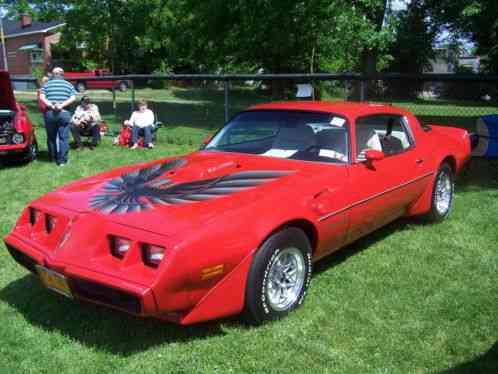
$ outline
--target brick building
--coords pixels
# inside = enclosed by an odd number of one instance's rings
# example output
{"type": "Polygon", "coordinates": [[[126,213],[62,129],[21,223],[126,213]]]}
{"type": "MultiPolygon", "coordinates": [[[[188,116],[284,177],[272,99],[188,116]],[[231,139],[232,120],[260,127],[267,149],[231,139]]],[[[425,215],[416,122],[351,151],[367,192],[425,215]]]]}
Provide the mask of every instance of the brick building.
{"type": "MultiPolygon", "coordinates": [[[[8,71],[14,76],[30,76],[33,68],[38,67],[45,68],[51,65],[52,57],[51,46],[59,42],[61,33],[57,31],[65,24],[59,21],[49,22],[43,22],[33,21],[31,17],[27,15],[22,15],[19,20],[10,20],[4,19],[3,24],[7,56],[8,71]]],[[[0,70],[5,70],[3,59],[0,49],[0,70]]]]}

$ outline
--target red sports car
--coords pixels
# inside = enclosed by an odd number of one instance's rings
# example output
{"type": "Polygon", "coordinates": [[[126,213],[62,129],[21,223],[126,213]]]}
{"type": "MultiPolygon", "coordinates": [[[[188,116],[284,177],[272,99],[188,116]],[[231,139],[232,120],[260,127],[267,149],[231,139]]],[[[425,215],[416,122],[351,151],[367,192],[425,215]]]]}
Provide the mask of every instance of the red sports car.
{"type": "Polygon", "coordinates": [[[38,148],[34,128],[27,115],[25,106],[16,102],[11,84],[9,73],[0,71],[0,160],[7,158],[12,158],[30,161],[34,160],[37,156],[38,148]]]}
{"type": "Polygon", "coordinates": [[[283,316],[302,304],[311,278],[313,262],[402,216],[425,215],[436,222],[446,218],[452,208],[454,179],[470,156],[470,135],[463,129],[436,126],[422,127],[412,113],[387,105],[321,102],[289,102],[259,105],[238,114],[208,141],[204,148],[187,156],[161,160],[118,169],[71,183],[30,203],[5,241],[14,259],[39,276],[44,285],[64,295],[101,304],[141,316],[151,316],[183,324],[189,324],[241,313],[255,324],[283,316]]]}

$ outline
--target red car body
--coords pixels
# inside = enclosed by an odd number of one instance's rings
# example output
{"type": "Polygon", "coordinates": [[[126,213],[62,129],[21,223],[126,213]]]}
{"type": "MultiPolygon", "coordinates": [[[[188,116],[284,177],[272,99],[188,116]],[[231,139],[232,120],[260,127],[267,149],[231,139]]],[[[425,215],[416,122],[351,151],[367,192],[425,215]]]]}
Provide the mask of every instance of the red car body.
{"type": "Polygon", "coordinates": [[[126,91],[129,86],[130,88],[130,81],[126,80],[88,80],[89,78],[98,77],[102,77],[112,75],[110,72],[104,69],[98,69],[93,71],[81,72],[65,72],[64,77],[74,85],[78,92],[83,92],[87,89],[104,89],[111,90],[116,88],[122,91],[126,91]]]}
{"type": "Polygon", "coordinates": [[[1,94],[0,99],[0,159],[11,158],[15,158],[29,160],[33,160],[36,156],[38,150],[34,127],[27,115],[25,106],[16,101],[8,72],[0,72],[0,90],[1,94]]]}
{"type": "Polygon", "coordinates": [[[399,217],[426,214],[430,209],[434,182],[439,165],[446,161],[457,174],[470,156],[470,141],[466,131],[458,128],[433,126],[430,130],[422,128],[417,119],[405,110],[386,105],[316,102],[290,102],[258,105],[247,111],[297,111],[339,113],[346,118],[352,150],[356,147],[355,122],[364,116],[375,114],[394,114],[406,117],[416,144],[403,154],[363,163],[353,156],[349,163],[335,164],[284,159],[248,154],[201,150],[181,158],[167,159],[122,168],[71,183],[32,202],[23,212],[11,233],[5,237],[5,243],[17,261],[36,273],[35,265],[41,265],[66,277],[72,296],[122,310],[135,315],[155,317],[183,324],[190,324],[240,313],[244,307],[248,275],[254,256],[266,238],[283,227],[299,227],[309,237],[314,262],[399,217]],[[157,268],[144,264],[144,244],[165,247],[165,258],[157,268]],[[111,253],[112,240],[117,237],[131,240],[131,248],[122,259],[111,253]],[[167,192],[159,197],[148,192],[155,188],[167,192]],[[140,205],[127,205],[134,197],[141,196],[140,205]],[[198,191],[206,182],[212,187],[198,191]]]}

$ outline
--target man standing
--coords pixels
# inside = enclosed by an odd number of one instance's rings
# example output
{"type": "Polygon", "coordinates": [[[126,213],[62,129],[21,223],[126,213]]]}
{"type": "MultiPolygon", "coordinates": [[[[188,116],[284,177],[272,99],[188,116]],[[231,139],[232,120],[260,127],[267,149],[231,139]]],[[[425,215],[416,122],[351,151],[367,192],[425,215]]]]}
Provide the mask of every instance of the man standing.
{"type": "Polygon", "coordinates": [[[71,131],[78,151],[82,149],[81,135],[91,134],[92,138],[90,149],[93,150],[97,145],[100,138],[100,131],[99,122],[101,122],[101,117],[97,105],[91,103],[90,97],[85,95],[81,100],[81,104],[76,109],[71,121],[71,131]]]}
{"type": "Polygon", "coordinates": [[[53,78],[46,83],[41,90],[40,99],[46,106],[45,119],[48,143],[49,158],[56,161],[58,166],[64,166],[68,160],[71,113],[65,109],[74,102],[76,98],[76,92],[73,86],[63,78],[64,72],[62,68],[57,67],[53,69],[53,78]]]}

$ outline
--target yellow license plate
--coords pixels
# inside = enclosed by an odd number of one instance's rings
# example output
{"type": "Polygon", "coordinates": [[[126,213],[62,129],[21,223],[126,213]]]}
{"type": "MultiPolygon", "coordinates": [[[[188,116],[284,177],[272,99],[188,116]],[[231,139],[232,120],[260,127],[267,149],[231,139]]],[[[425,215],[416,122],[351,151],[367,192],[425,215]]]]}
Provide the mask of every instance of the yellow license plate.
{"type": "Polygon", "coordinates": [[[67,278],[63,275],[51,270],[41,266],[37,266],[37,270],[41,281],[44,285],[46,287],[67,297],[72,298],[71,290],[68,284],[67,278]]]}

